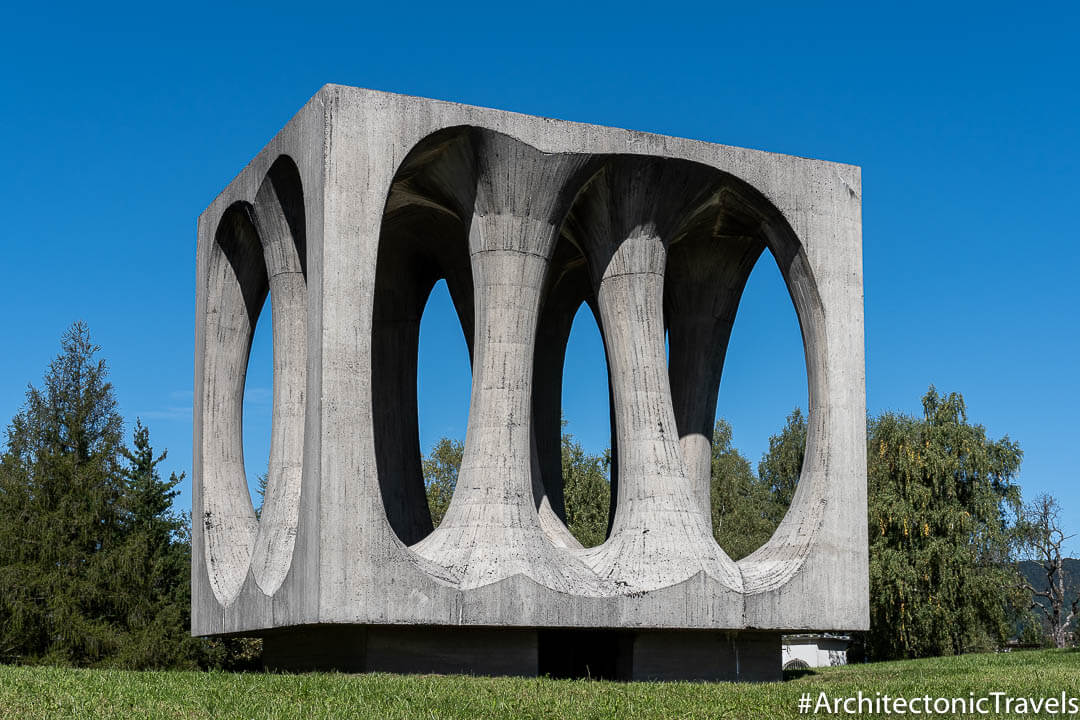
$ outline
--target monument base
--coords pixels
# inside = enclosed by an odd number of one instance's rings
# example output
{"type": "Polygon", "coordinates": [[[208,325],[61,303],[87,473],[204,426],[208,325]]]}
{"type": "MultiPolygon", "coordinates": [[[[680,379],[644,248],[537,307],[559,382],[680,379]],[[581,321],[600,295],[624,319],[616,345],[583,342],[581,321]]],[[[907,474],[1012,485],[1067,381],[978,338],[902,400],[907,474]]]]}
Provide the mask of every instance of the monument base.
{"type": "Polygon", "coordinates": [[[530,676],[545,675],[558,678],[592,678],[631,681],[781,681],[781,634],[774,632],[678,630],[531,629],[370,626],[327,626],[304,626],[265,634],[262,659],[266,669],[293,672],[319,671],[460,674],[498,676],[530,676]]]}

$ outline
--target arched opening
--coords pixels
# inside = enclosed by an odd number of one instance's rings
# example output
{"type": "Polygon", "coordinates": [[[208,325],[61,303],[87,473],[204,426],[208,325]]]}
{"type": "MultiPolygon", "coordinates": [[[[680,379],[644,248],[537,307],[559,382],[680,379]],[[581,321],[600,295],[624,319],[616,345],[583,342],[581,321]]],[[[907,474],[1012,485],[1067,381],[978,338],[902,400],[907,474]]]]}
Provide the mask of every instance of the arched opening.
{"type": "Polygon", "coordinates": [[[563,518],[569,530],[584,547],[595,547],[605,540],[609,532],[612,501],[609,468],[610,464],[611,422],[608,371],[603,340],[593,311],[588,303],[582,303],[574,315],[566,346],[562,379],[562,420],[560,442],[561,475],[564,512],[563,518]]]}
{"type": "Polygon", "coordinates": [[[272,302],[265,301],[257,318],[252,340],[244,386],[242,427],[244,466],[249,494],[256,516],[260,516],[269,479],[269,465],[273,412],[273,384],[274,380],[273,363],[273,315],[272,302]]]}
{"type": "MultiPolygon", "coordinates": [[[[307,343],[306,227],[302,187],[298,168],[289,156],[281,156],[271,166],[256,195],[253,218],[258,227],[271,295],[263,313],[272,337],[271,421],[269,432],[260,436],[269,438],[269,449],[258,457],[268,457],[264,480],[256,473],[260,523],[252,556],[252,572],[257,585],[269,596],[279,588],[291,566],[292,552],[298,528],[306,419],[307,343]]],[[[258,395],[264,394],[260,383],[258,395]]]]}
{"type": "Polygon", "coordinates": [[[199,519],[206,539],[205,548],[210,584],[217,599],[224,604],[237,594],[247,574],[258,525],[246,480],[243,435],[243,407],[253,333],[269,290],[268,276],[259,236],[253,221],[253,207],[246,203],[235,203],[222,214],[210,253],[205,324],[206,349],[202,370],[203,378],[202,474],[203,517],[199,519]]]}
{"type": "Polygon", "coordinates": [[[426,138],[402,161],[384,207],[376,268],[372,331],[372,406],[376,463],[381,495],[388,522],[401,543],[412,546],[432,533],[432,509],[440,516],[453,493],[461,453],[456,453],[456,443],[464,441],[464,420],[458,425],[448,418],[468,413],[470,371],[470,361],[473,320],[472,277],[466,237],[471,205],[469,179],[473,156],[465,129],[452,129],[426,138]],[[437,507],[430,508],[425,464],[433,451],[442,459],[437,507]],[[428,414],[435,416],[434,439],[428,437],[428,414]],[[438,447],[444,430],[448,443],[438,447]]]}
{"type": "MultiPolygon", "coordinates": [[[[425,376],[429,371],[444,379],[452,368],[471,367],[464,326],[471,327],[471,283],[467,270],[467,256],[463,244],[438,247],[427,238],[446,236],[417,233],[414,225],[412,233],[385,234],[379,253],[374,309],[373,336],[373,410],[376,458],[382,500],[392,529],[403,543],[410,546],[428,536],[434,528],[425,476],[424,455],[434,448],[421,443],[420,414],[443,407],[438,396],[420,404],[419,393],[456,392],[454,409],[467,415],[470,374],[459,370],[449,385],[421,382],[419,371],[422,362],[425,376]],[[421,323],[428,316],[425,348],[420,346],[421,323]],[[459,359],[442,367],[442,363],[452,357],[459,359]],[[457,268],[456,272],[443,272],[446,266],[457,268]]],[[[463,430],[458,437],[447,436],[448,445],[437,452],[446,462],[452,461],[454,444],[465,439],[463,430]]],[[[442,468],[441,472],[447,505],[453,489],[444,487],[449,478],[456,486],[456,469],[442,468]]]]}
{"type": "Polygon", "coordinates": [[[785,282],[773,255],[767,249],[754,265],[741,296],[724,359],[723,375],[716,401],[716,415],[710,460],[710,508],[714,533],[720,546],[735,560],[742,559],[767,542],[787,512],[800,476],[807,433],[808,387],[805,356],[799,322],[785,282]]]}
{"type": "Polygon", "coordinates": [[[305,419],[307,323],[303,197],[298,170],[292,160],[283,156],[272,165],[253,203],[239,202],[226,209],[219,222],[209,259],[203,336],[201,454],[205,544],[211,586],[218,600],[226,605],[239,591],[250,569],[256,583],[266,595],[273,595],[288,573],[297,530],[305,419]]]}
{"type": "Polygon", "coordinates": [[[471,388],[471,366],[468,347],[446,280],[440,279],[431,290],[420,320],[416,379],[419,438],[422,454],[422,470],[427,502],[433,527],[437,527],[449,505],[456,483],[463,452],[471,388]]]}
{"type": "MultiPolygon", "coordinates": [[[[824,395],[816,353],[822,341],[820,306],[813,280],[808,277],[798,240],[782,218],[769,203],[735,179],[728,178],[713,199],[688,219],[669,253],[665,290],[665,318],[669,331],[669,376],[680,433],[680,442],[699,508],[707,516],[714,538],[729,557],[740,561],[770,540],[785,517],[793,495],[778,486],[774,493],[758,474],[758,461],[768,447],[768,436],[779,431],[791,408],[802,405],[804,421],[809,411],[809,397],[824,395]],[[736,344],[739,372],[733,371],[731,347],[733,333],[741,338],[736,344]],[[775,414],[766,433],[760,429],[769,413],[775,414]],[[775,403],[792,403],[782,412],[775,411],[775,403]],[[757,438],[758,445],[742,444],[757,438]],[[803,325],[796,309],[803,311],[803,325]]],[[[769,575],[764,565],[746,565],[741,575],[755,584],[769,575]]],[[[793,521],[807,526],[817,509],[793,521]]],[[[798,467],[785,487],[793,488],[799,477],[798,467]]],[[[822,476],[823,463],[814,463],[815,479],[822,476]]],[[[802,441],[809,435],[803,423],[802,441]]]]}

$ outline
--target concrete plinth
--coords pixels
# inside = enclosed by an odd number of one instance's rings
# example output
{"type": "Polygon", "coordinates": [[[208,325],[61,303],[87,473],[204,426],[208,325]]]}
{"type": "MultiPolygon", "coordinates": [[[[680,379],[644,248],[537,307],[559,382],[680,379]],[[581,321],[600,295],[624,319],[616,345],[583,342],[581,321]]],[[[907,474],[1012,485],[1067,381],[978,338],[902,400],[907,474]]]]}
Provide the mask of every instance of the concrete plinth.
{"type": "Polygon", "coordinates": [[[515,630],[484,628],[455,628],[355,626],[319,626],[296,628],[264,636],[263,663],[267,669],[294,672],[333,670],[348,672],[385,672],[427,674],[455,674],[501,676],[534,676],[538,674],[537,632],[532,630],[515,630]]]}
{"type": "Polygon", "coordinates": [[[683,631],[679,632],[638,632],[634,638],[629,679],[656,681],[690,680],[699,681],[778,681],[782,679],[781,637],[779,633],[744,632],[740,633],[683,631]]]}
{"type": "Polygon", "coordinates": [[[558,678],[586,678],[631,681],[776,681],[781,679],[781,637],[778,633],[697,631],[641,631],[589,629],[562,630],[558,629],[518,630],[497,628],[316,626],[298,628],[272,633],[264,637],[263,663],[267,669],[292,672],[322,671],[457,674],[495,676],[548,676],[558,678]]]}

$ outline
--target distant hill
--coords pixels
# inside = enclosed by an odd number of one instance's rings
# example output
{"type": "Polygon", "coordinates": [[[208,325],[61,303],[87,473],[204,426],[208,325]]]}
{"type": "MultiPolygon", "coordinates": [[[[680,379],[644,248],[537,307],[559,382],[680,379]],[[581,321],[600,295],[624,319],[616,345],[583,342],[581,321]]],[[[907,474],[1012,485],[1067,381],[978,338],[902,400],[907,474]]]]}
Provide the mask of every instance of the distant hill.
{"type": "MultiPolygon", "coordinates": [[[[1066,558],[1063,562],[1063,568],[1066,578],[1066,602],[1068,603],[1080,593],[1080,558],[1066,558]]],[[[1045,572],[1039,563],[1032,561],[1021,561],[1019,565],[1020,572],[1031,585],[1038,590],[1046,590],[1048,585],[1045,572]]],[[[1049,607],[1047,600],[1037,596],[1035,600],[1044,606],[1049,607]]]]}

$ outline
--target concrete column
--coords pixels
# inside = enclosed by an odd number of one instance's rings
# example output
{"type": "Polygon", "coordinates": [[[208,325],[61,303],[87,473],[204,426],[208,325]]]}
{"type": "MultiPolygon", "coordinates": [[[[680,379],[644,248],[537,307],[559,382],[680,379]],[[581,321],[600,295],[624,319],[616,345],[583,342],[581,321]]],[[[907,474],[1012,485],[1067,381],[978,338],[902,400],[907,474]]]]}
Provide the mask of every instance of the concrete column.
{"type": "Polygon", "coordinates": [[[680,447],[668,378],[664,342],[663,300],[667,245],[708,184],[691,168],[638,161],[611,164],[590,187],[574,220],[588,257],[608,354],[618,449],[619,479],[617,504],[610,537],[604,545],[588,553],[589,566],[630,593],[680,582],[702,571],[735,590],[742,586],[738,570],[712,538],[711,528],[699,508],[680,447]]]}
{"type": "Polygon", "coordinates": [[[463,588],[479,587],[520,573],[553,588],[583,588],[586,593],[600,592],[597,581],[580,561],[562,552],[543,534],[535,502],[532,430],[532,369],[541,295],[558,232],[570,194],[567,186],[585,163],[584,158],[546,154],[493,132],[477,139],[477,191],[469,237],[474,293],[475,323],[472,395],[464,453],[454,497],[442,522],[429,537],[412,547],[418,554],[448,569],[463,588]]]}

